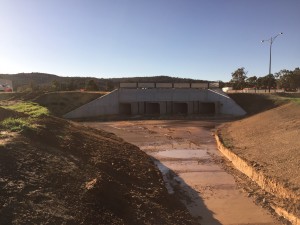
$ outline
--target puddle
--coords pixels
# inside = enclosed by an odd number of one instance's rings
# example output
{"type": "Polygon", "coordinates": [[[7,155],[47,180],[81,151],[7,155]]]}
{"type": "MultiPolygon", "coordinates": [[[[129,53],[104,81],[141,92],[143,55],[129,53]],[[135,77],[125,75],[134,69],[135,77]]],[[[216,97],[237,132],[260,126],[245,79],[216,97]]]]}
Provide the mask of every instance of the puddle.
{"type": "Polygon", "coordinates": [[[169,173],[170,169],[163,164],[158,161],[155,161],[155,164],[164,176],[165,174],[169,173]]]}
{"type": "Polygon", "coordinates": [[[170,169],[163,164],[158,161],[154,161],[155,164],[162,174],[163,175],[163,179],[165,183],[165,186],[169,194],[173,194],[175,193],[171,183],[170,182],[170,169]]]}
{"type": "Polygon", "coordinates": [[[199,150],[181,149],[171,149],[173,150],[169,150],[161,151],[155,154],[159,157],[174,158],[183,159],[187,159],[204,158],[209,158],[209,155],[208,155],[206,150],[199,150]]]}

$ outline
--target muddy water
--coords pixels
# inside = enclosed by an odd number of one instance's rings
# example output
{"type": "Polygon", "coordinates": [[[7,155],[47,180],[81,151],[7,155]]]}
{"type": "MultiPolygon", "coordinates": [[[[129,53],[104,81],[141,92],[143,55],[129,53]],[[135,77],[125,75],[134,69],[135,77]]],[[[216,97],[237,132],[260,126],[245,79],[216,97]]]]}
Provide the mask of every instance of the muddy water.
{"type": "Polygon", "coordinates": [[[83,123],[86,125],[112,132],[121,137],[125,140],[138,146],[145,152],[153,157],[155,163],[163,174],[166,186],[170,194],[177,193],[192,215],[197,218],[202,225],[228,224],[278,224],[264,209],[254,204],[243,192],[238,189],[232,176],[224,171],[215,161],[215,156],[220,156],[211,130],[217,125],[217,122],[199,121],[122,121],[115,122],[83,123]]]}

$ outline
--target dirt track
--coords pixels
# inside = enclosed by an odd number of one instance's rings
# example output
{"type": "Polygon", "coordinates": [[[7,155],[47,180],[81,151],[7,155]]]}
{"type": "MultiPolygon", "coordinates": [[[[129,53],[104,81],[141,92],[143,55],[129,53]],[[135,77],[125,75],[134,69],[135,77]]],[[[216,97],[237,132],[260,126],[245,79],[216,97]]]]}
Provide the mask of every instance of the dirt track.
{"type": "Polygon", "coordinates": [[[126,122],[85,123],[85,125],[103,129],[107,131],[112,132],[123,138],[127,141],[136,145],[154,158],[157,165],[163,173],[165,181],[170,193],[174,192],[179,195],[193,216],[197,218],[200,223],[204,225],[223,224],[277,224],[278,222],[263,209],[259,206],[255,205],[247,195],[239,190],[232,176],[221,167],[218,162],[222,160],[217,150],[214,138],[211,131],[218,124],[217,122],[191,121],[130,121],[126,122]]]}

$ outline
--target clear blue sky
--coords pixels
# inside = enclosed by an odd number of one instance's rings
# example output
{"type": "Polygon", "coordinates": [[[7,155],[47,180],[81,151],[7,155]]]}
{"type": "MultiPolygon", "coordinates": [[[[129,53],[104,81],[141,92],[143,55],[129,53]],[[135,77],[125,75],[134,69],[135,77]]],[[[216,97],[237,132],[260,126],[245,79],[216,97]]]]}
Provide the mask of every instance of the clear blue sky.
{"type": "Polygon", "coordinates": [[[285,33],[275,40],[272,50],[272,72],[277,72],[282,69],[292,70],[296,67],[300,67],[300,0],[159,0],[0,0],[0,73],[41,72],[56,74],[62,76],[122,77],[167,75],[187,78],[228,81],[231,77],[231,73],[240,67],[245,67],[249,75],[263,76],[268,73],[269,53],[269,44],[259,42],[281,32],[285,33]]]}

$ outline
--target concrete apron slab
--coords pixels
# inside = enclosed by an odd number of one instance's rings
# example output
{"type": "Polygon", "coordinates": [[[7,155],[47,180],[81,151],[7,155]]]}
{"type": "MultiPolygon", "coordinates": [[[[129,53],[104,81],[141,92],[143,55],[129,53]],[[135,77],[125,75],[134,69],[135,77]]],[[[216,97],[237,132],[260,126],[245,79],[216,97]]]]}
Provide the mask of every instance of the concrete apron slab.
{"type": "Polygon", "coordinates": [[[199,222],[203,225],[225,224],[229,225],[238,224],[277,224],[277,221],[266,211],[251,201],[243,192],[239,191],[233,177],[216,164],[211,156],[213,154],[219,155],[215,142],[210,130],[213,124],[204,124],[200,121],[181,123],[174,121],[132,121],[128,122],[84,123],[87,125],[113,132],[125,140],[138,146],[148,154],[154,158],[155,163],[162,173],[169,193],[172,194],[176,191],[179,194],[182,201],[194,217],[199,218],[199,222]]]}

